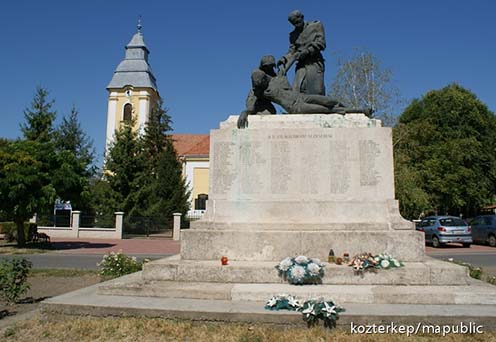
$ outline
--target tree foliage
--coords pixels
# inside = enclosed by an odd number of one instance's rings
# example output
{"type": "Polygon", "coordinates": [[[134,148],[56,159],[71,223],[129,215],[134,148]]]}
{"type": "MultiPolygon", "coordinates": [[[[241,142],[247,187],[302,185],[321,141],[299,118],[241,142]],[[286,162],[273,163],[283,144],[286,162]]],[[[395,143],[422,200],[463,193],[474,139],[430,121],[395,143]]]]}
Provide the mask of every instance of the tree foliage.
{"type": "Polygon", "coordinates": [[[49,92],[46,88],[38,87],[31,103],[31,108],[27,108],[24,112],[25,124],[21,124],[21,130],[27,140],[37,141],[43,143],[51,141],[53,137],[52,135],[53,131],[53,123],[56,117],[56,112],[51,109],[55,101],[48,99],[49,92]]]}
{"type": "Polygon", "coordinates": [[[139,141],[137,132],[133,129],[134,121],[129,122],[123,122],[119,130],[115,131],[114,139],[107,152],[105,162],[105,166],[106,178],[113,192],[112,195],[116,203],[119,203],[119,208],[114,209],[121,210],[128,213],[133,205],[129,201],[129,195],[137,190],[136,178],[143,172],[144,166],[141,142],[139,141]]]}
{"type": "Polygon", "coordinates": [[[431,210],[440,213],[474,215],[477,209],[491,201],[496,191],[496,119],[493,113],[471,92],[456,84],[452,84],[440,90],[430,91],[420,99],[414,100],[399,118],[399,123],[394,131],[395,149],[397,194],[403,214],[407,217],[418,216],[422,210],[431,210]]]}
{"type": "Polygon", "coordinates": [[[175,211],[185,214],[188,209],[188,194],[182,172],[182,168],[177,156],[169,133],[171,129],[171,120],[160,100],[153,108],[148,121],[144,129],[144,135],[138,136],[133,129],[134,123],[126,124],[115,134],[114,142],[110,147],[106,164],[107,178],[111,188],[116,194],[117,202],[122,203],[121,208],[125,213],[127,217],[153,217],[161,219],[170,219],[175,211]]]}
{"type": "Polygon", "coordinates": [[[334,81],[331,86],[331,96],[341,102],[348,107],[365,109],[370,107],[374,112],[374,116],[382,120],[385,125],[391,125],[395,122],[393,112],[396,106],[401,102],[398,89],[392,84],[392,74],[391,70],[382,68],[380,60],[371,53],[363,50],[357,50],[351,58],[346,60],[340,59],[338,63],[339,68],[334,81]]]}
{"type": "Polygon", "coordinates": [[[55,190],[50,181],[49,173],[51,168],[46,162],[45,153],[51,153],[46,150],[46,145],[35,141],[15,141],[0,147],[0,210],[4,212],[10,217],[12,217],[17,227],[17,241],[20,246],[25,244],[24,222],[29,219],[36,213],[54,201],[55,197],[55,190]]]}
{"type": "Polygon", "coordinates": [[[55,132],[55,148],[58,166],[53,171],[52,177],[58,196],[64,200],[69,200],[80,210],[87,210],[90,196],[89,187],[89,180],[95,172],[95,168],[93,164],[94,154],[94,150],[92,146],[92,142],[83,130],[79,122],[77,109],[73,106],[69,115],[63,118],[61,123],[55,132]]]}

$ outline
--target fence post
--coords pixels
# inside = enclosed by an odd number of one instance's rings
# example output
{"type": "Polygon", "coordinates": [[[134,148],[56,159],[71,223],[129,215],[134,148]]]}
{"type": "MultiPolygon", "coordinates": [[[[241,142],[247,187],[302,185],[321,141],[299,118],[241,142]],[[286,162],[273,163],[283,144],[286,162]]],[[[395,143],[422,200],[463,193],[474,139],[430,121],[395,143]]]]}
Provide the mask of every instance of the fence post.
{"type": "Polygon", "coordinates": [[[173,240],[177,241],[180,240],[180,232],[181,218],[182,214],[180,213],[173,213],[173,240]]]}
{"type": "Polygon", "coordinates": [[[123,233],[123,218],[124,212],[115,212],[115,223],[116,235],[118,239],[122,239],[123,233]]]}
{"type": "Polygon", "coordinates": [[[77,239],[79,236],[80,217],[80,215],[81,211],[72,211],[72,215],[71,222],[72,220],[71,229],[72,229],[75,236],[77,239]]]}

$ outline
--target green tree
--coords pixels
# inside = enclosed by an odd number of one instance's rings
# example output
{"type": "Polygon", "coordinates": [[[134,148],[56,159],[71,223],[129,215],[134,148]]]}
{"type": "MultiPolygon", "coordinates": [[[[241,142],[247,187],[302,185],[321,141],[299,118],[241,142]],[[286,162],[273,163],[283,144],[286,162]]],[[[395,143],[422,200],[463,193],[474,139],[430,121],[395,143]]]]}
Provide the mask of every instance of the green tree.
{"type": "Polygon", "coordinates": [[[84,173],[88,178],[96,172],[94,164],[95,151],[93,147],[93,142],[83,130],[79,121],[77,108],[73,106],[69,115],[63,117],[62,121],[55,133],[55,137],[57,149],[68,151],[74,154],[76,158],[84,168],[84,173]]]}
{"type": "MultiPolygon", "coordinates": [[[[496,119],[493,113],[471,92],[456,84],[452,84],[440,90],[430,91],[419,100],[414,100],[399,118],[399,124],[395,129],[395,157],[397,161],[397,174],[413,172],[412,178],[417,186],[410,184],[406,187],[415,188],[416,194],[428,195],[429,209],[441,213],[474,215],[477,209],[491,200],[496,192],[496,119]],[[400,168],[407,166],[406,172],[400,168]]],[[[412,199],[411,194],[401,190],[403,185],[397,183],[398,191],[397,196],[400,202],[409,203],[412,199]]],[[[424,198],[417,208],[415,216],[425,203],[424,198]]],[[[410,218],[414,214],[409,212],[410,218]]]]}
{"type": "Polygon", "coordinates": [[[134,204],[128,216],[140,216],[153,217],[161,219],[169,219],[175,211],[185,214],[188,209],[188,193],[182,173],[182,167],[178,159],[170,136],[171,126],[171,119],[160,100],[154,105],[148,121],[145,127],[145,132],[142,138],[142,159],[145,164],[143,171],[135,180],[137,191],[130,195],[129,202],[134,204]]]}
{"type": "Polygon", "coordinates": [[[133,129],[134,121],[130,122],[123,122],[119,130],[116,131],[112,142],[105,156],[105,177],[108,182],[113,194],[115,203],[119,203],[119,207],[114,209],[123,211],[128,214],[133,206],[133,202],[129,199],[130,194],[134,193],[139,189],[139,185],[135,180],[143,173],[144,165],[141,141],[138,138],[137,132],[133,129]]]}
{"type": "Polygon", "coordinates": [[[40,143],[36,141],[15,141],[5,145],[0,146],[0,210],[13,218],[17,228],[17,241],[19,246],[25,246],[24,222],[29,219],[42,208],[46,207],[49,203],[53,203],[55,196],[55,190],[50,182],[49,171],[49,167],[45,162],[46,145],[40,143]]]}
{"type": "Polygon", "coordinates": [[[21,125],[21,130],[24,136],[28,140],[37,141],[43,143],[51,141],[53,137],[52,135],[53,131],[53,123],[56,117],[56,112],[51,109],[55,101],[48,99],[49,92],[44,88],[38,87],[32,102],[31,103],[31,108],[27,108],[24,112],[26,123],[21,125]]]}
{"type": "Polygon", "coordinates": [[[334,81],[331,86],[331,96],[341,102],[348,107],[357,108],[371,108],[374,112],[372,115],[382,120],[384,125],[391,126],[395,123],[394,110],[401,102],[399,91],[393,84],[391,70],[382,68],[379,59],[369,52],[359,49],[348,59],[338,59],[338,66],[339,68],[334,81]]]}
{"type": "Polygon", "coordinates": [[[92,146],[92,142],[83,130],[79,122],[77,109],[73,106],[69,115],[63,118],[61,123],[55,132],[55,147],[57,162],[57,166],[53,171],[52,176],[52,180],[57,191],[58,196],[65,200],[70,200],[74,206],[81,210],[88,210],[90,194],[89,189],[89,178],[95,174],[95,168],[93,164],[94,154],[94,150],[92,146]]]}

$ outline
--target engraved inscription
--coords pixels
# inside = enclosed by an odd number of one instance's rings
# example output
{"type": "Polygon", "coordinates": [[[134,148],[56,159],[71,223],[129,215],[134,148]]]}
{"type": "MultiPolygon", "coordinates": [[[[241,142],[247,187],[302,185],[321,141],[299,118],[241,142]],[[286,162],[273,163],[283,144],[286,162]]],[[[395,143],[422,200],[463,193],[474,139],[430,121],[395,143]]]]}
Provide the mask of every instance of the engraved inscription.
{"type": "Polygon", "coordinates": [[[264,188],[265,180],[266,176],[262,173],[265,168],[266,160],[263,155],[261,150],[262,146],[261,142],[243,142],[240,146],[240,150],[241,180],[240,178],[241,186],[241,193],[248,194],[256,194],[261,193],[264,188]]]}
{"type": "Polygon", "coordinates": [[[380,155],[381,151],[378,143],[371,140],[360,140],[359,143],[360,172],[360,186],[376,186],[380,180],[380,176],[377,170],[376,165],[376,158],[380,155]]]}
{"type": "Polygon", "coordinates": [[[271,192],[275,194],[287,194],[289,191],[289,184],[291,181],[290,154],[289,142],[282,140],[278,141],[271,141],[271,192]]]}
{"type": "Polygon", "coordinates": [[[320,141],[304,140],[301,143],[301,148],[300,181],[300,193],[305,194],[318,194],[320,185],[321,177],[321,171],[317,162],[321,156],[319,156],[319,150],[320,141]]]}
{"type": "Polygon", "coordinates": [[[346,141],[330,141],[330,192],[333,194],[344,194],[349,190],[351,181],[350,167],[349,156],[350,155],[348,147],[346,141]]]}
{"type": "Polygon", "coordinates": [[[214,149],[213,172],[214,177],[212,177],[213,181],[213,192],[219,194],[226,194],[233,186],[235,177],[233,161],[233,154],[234,144],[227,142],[216,142],[214,145],[214,149]]]}

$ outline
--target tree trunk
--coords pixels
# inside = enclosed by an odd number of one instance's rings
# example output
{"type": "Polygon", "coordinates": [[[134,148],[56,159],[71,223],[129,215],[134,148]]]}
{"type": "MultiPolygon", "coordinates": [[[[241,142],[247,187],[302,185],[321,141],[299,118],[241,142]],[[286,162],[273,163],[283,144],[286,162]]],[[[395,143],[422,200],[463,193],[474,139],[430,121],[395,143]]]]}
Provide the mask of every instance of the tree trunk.
{"type": "Polygon", "coordinates": [[[19,247],[21,247],[25,246],[26,242],[26,240],[24,228],[24,219],[19,219],[15,218],[14,221],[16,225],[17,229],[17,243],[19,247]]]}

